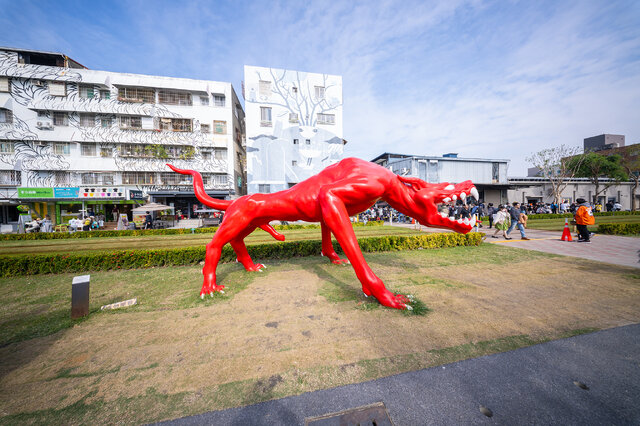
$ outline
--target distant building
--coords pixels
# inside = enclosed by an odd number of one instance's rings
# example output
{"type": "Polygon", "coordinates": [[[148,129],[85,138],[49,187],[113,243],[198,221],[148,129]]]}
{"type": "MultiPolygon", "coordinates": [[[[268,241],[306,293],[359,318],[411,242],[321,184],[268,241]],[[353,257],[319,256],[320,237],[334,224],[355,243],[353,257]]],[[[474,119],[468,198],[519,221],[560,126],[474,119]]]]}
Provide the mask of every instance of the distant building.
{"type": "Polygon", "coordinates": [[[459,158],[457,153],[449,153],[442,156],[425,156],[389,153],[384,153],[370,161],[389,169],[398,175],[417,177],[429,183],[435,183],[446,182],[457,183],[467,180],[472,180],[479,192],[480,198],[487,203],[491,202],[498,204],[506,200],[508,185],[507,175],[509,160],[496,159],[459,158]]]}
{"type": "Polygon", "coordinates": [[[109,221],[114,204],[122,212],[130,211],[132,205],[148,198],[173,206],[188,215],[197,203],[189,177],[171,172],[164,163],[170,162],[181,168],[196,169],[202,173],[206,192],[216,198],[235,197],[244,193],[243,170],[245,153],[243,145],[244,129],[244,113],[231,83],[90,70],[63,54],[0,47],[0,222],[7,223],[17,220],[16,204],[28,204],[33,212],[41,216],[48,214],[59,224],[77,215],[83,204],[94,213],[104,213],[109,221]]]}
{"type": "Polygon", "coordinates": [[[601,135],[595,136],[584,139],[584,152],[592,151],[592,152],[616,148],[625,147],[625,135],[603,134],[601,135]]]}
{"type": "Polygon", "coordinates": [[[318,173],[327,166],[343,159],[343,147],[346,142],[343,138],[342,93],[342,76],[251,66],[245,66],[243,93],[245,99],[247,139],[247,193],[271,193],[288,188],[318,173]]]}

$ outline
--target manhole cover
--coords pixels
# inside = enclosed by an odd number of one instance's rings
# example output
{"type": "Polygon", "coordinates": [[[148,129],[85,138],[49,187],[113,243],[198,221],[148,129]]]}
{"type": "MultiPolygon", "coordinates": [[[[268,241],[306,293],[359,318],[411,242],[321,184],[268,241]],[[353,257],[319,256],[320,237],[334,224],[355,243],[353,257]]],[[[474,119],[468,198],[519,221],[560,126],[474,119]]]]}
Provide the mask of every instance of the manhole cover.
{"type": "Polygon", "coordinates": [[[343,411],[305,419],[305,426],[370,426],[393,426],[384,404],[380,401],[379,403],[347,410],[343,411]]]}

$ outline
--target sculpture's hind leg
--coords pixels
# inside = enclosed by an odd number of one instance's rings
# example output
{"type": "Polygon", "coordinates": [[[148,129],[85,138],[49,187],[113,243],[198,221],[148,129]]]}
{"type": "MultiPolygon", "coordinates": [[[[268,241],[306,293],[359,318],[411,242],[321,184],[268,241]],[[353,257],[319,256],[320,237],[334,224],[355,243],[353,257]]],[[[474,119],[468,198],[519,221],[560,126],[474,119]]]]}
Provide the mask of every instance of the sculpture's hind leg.
{"type": "Polygon", "coordinates": [[[230,243],[235,252],[237,256],[237,260],[244,266],[247,271],[262,271],[260,270],[267,267],[262,264],[255,264],[248,253],[246,246],[243,240],[247,236],[256,228],[252,227],[246,230],[239,235],[235,238],[230,241],[230,243]]]}
{"type": "Polygon", "coordinates": [[[336,252],[333,246],[331,238],[331,231],[324,221],[321,221],[322,243],[322,250],[321,254],[326,257],[334,264],[348,264],[349,260],[345,259],[341,259],[336,252]]]}
{"type": "Polygon", "coordinates": [[[209,294],[213,296],[214,292],[223,291],[224,285],[217,285],[216,280],[216,271],[218,263],[220,259],[223,246],[234,239],[243,232],[248,223],[245,221],[240,222],[235,217],[227,217],[215,234],[211,242],[207,244],[206,248],[205,263],[203,270],[204,280],[200,295],[203,299],[205,294],[209,294]]]}

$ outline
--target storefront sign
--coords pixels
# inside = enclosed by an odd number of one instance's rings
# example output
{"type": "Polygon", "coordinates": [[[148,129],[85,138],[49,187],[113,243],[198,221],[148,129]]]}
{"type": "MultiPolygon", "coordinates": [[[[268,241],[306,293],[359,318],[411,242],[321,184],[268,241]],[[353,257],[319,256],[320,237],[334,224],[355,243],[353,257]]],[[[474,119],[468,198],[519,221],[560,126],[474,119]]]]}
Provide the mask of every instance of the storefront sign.
{"type": "Polygon", "coordinates": [[[143,191],[139,190],[129,190],[129,199],[132,200],[142,200],[146,198],[143,195],[143,191]]]}
{"type": "Polygon", "coordinates": [[[54,193],[53,188],[18,188],[18,198],[54,198],[54,193]]]}
{"type": "Polygon", "coordinates": [[[112,187],[84,186],[79,188],[79,198],[99,199],[118,198],[124,198],[124,188],[112,187]]]}
{"type": "Polygon", "coordinates": [[[78,198],[79,188],[77,187],[67,187],[63,188],[62,187],[58,188],[53,188],[54,190],[54,194],[55,198],[78,198]]]}

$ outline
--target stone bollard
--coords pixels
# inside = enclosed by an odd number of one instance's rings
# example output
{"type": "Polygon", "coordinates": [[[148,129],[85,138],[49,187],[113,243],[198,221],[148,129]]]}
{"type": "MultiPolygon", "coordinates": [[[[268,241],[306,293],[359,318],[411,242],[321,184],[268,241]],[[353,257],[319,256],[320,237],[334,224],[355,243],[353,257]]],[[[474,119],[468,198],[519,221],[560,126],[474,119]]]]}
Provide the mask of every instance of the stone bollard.
{"type": "Polygon", "coordinates": [[[89,312],[89,299],[90,279],[90,275],[74,276],[72,283],[72,295],[71,318],[74,319],[88,316],[89,312]]]}

